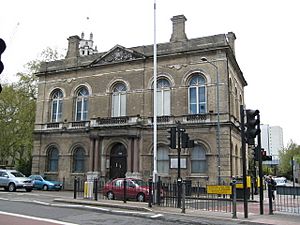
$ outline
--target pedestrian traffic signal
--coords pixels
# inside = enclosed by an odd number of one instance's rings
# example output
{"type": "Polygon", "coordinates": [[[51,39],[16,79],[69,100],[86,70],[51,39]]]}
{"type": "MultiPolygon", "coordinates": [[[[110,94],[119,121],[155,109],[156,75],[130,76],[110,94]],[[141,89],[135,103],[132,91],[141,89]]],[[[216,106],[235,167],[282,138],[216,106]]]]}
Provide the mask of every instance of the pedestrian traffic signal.
{"type": "Polygon", "coordinates": [[[261,150],[261,153],[262,161],[271,161],[272,160],[272,156],[268,155],[267,154],[265,150],[261,150]]]}
{"type": "MultiPolygon", "coordinates": [[[[1,55],[4,51],[6,49],[6,45],[3,39],[0,38],[0,74],[1,74],[4,68],[4,66],[1,60],[1,55]]],[[[2,88],[1,83],[0,85],[0,94],[2,90],[2,88]]]]}
{"type": "Polygon", "coordinates": [[[176,129],[178,128],[174,127],[172,127],[168,129],[168,134],[169,132],[170,136],[168,136],[169,142],[169,147],[172,149],[176,149],[176,132],[177,134],[176,129]]]}
{"type": "Polygon", "coordinates": [[[260,134],[260,131],[259,126],[260,122],[259,118],[257,118],[259,115],[259,110],[246,110],[246,115],[247,119],[246,126],[246,141],[249,145],[253,145],[255,144],[255,140],[256,136],[260,134]]]}
{"type": "Polygon", "coordinates": [[[182,143],[181,141],[182,146],[180,147],[185,148],[193,148],[194,146],[194,140],[190,140],[188,133],[182,133],[181,138],[182,143]]]}

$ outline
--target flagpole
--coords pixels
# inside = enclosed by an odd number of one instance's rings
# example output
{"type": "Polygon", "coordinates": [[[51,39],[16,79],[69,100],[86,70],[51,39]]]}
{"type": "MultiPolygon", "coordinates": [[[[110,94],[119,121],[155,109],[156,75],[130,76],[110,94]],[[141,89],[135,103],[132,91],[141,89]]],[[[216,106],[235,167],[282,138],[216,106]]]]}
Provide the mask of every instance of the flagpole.
{"type": "Polygon", "coordinates": [[[154,79],[153,88],[154,99],[153,106],[154,111],[153,118],[153,182],[156,182],[157,180],[157,103],[156,105],[157,99],[157,55],[156,36],[156,0],[154,0],[154,35],[153,54],[153,81],[154,79]]]}

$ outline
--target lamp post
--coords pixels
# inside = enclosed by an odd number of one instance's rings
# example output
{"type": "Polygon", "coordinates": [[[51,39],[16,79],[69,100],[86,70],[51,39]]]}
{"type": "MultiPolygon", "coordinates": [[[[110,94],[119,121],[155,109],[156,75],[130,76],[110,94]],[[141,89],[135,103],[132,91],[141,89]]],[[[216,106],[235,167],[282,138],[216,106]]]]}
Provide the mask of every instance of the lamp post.
{"type": "Polygon", "coordinates": [[[216,78],[216,83],[217,87],[216,90],[216,94],[217,102],[216,100],[217,116],[217,132],[216,136],[217,148],[217,157],[218,175],[218,183],[220,186],[221,182],[221,173],[220,156],[220,106],[219,89],[219,72],[218,68],[213,62],[209,61],[206,57],[202,57],[201,60],[201,61],[209,63],[211,65],[215,68],[217,77],[216,78]]]}

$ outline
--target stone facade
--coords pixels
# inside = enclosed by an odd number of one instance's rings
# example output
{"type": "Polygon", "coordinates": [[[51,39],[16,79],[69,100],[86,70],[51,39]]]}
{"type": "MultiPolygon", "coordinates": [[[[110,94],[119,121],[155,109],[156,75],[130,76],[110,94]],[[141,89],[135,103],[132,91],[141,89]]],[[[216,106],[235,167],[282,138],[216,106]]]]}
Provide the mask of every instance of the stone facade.
{"type": "MultiPolygon", "coordinates": [[[[137,176],[147,180],[152,174],[153,166],[153,45],[128,48],[117,45],[106,52],[80,56],[80,37],[70,36],[66,59],[42,63],[39,74],[39,78],[32,174],[44,174],[55,179],[64,179],[66,188],[72,188],[74,177],[86,177],[88,172],[92,172],[101,178],[110,179],[117,176],[137,176]]],[[[178,122],[195,142],[195,148],[181,149],[181,177],[195,182],[215,184],[220,174],[221,180],[227,182],[231,176],[241,175],[241,142],[239,124],[239,105],[244,103],[244,88],[247,84],[237,63],[234,52],[235,34],[231,33],[192,39],[188,39],[185,33],[185,17],[181,15],[172,17],[173,29],[170,42],[157,44],[157,107],[158,111],[157,124],[157,155],[158,173],[163,180],[173,181],[177,176],[177,150],[168,148],[169,143],[167,130],[178,122]],[[217,102],[217,83],[219,83],[219,108],[217,102]],[[219,139],[216,138],[219,125],[219,139]]]]}

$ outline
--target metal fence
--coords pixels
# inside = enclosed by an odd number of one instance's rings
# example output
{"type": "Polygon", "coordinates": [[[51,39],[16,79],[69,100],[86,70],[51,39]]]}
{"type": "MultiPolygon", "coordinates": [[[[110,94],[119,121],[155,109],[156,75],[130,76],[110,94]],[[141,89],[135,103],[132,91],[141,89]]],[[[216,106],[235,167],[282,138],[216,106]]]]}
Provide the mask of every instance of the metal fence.
{"type": "Polygon", "coordinates": [[[189,209],[211,211],[228,212],[232,212],[232,200],[231,195],[225,194],[208,194],[205,187],[199,185],[199,184],[192,186],[191,183],[184,183],[180,184],[176,183],[162,184],[163,197],[160,201],[160,206],[171,207],[175,207],[180,208],[182,207],[181,203],[184,196],[184,200],[185,208],[189,209]],[[180,186],[184,185],[184,187],[180,186]]]}
{"type": "Polygon", "coordinates": [[[277,186],[276,191],[275,210],[278,211],[291,213],[300,214],[300,188],[299,186],[295,187],[289,186],[277,186]]]}

